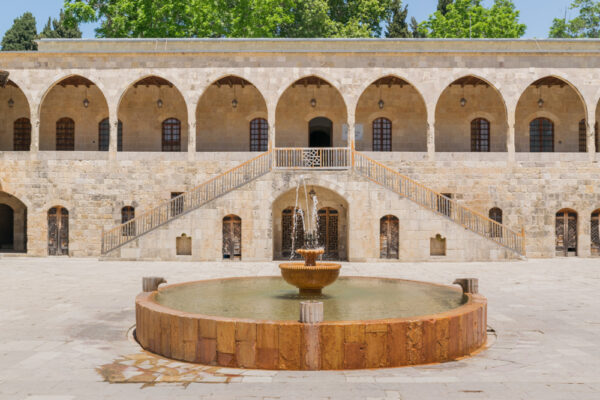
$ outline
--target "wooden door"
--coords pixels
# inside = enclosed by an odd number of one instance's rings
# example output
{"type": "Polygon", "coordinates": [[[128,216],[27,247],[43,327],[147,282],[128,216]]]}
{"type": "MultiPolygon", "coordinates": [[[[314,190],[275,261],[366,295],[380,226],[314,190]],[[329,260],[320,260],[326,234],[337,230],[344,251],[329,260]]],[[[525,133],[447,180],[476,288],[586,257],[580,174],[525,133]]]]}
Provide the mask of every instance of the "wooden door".
{"type": "Polygon", "coordinates": [[[380,223],[380,258],[385,259],[399,259],[399,220],[395,216],[389,215],[381,218],[380,223]]]}
{"type": "Polygon", "coordinates": [[[600,210],[596,210],[591,217],[591,252],[592,256],[600,256],[600,210]]]}
{"type": "Polygon", "coordinates": [[[556,237],[556,256],[562,256],[577,255],[577,214],[572,211],[564,211],[560,210],[556,215],[555,231],[556,237]]]}
{"type": "Polygon", "coordinates": [[[338,234],[338,211],[332,208],[327,207],[318,211],[318,228],[319,244],[324,248],[325,252],[323,255],[323,259],[334,260],[339,258],[339,250],[338,245],[339,241],[338,234]]]}
{"type": "Polygon", "coordinates": [[[240,260],[242,255],[241,242],[241,220],[238,216],[230,215],[223,218],[223,259],[233,259],[240,260]]]}
{"type": "Polygon", "coordinates": [[[48,212],[48,255],[68,255],[69,239],[69,214],[67,209],[62,207],[53,207],[48,212]]]}
{"type": "Polygon", "coordinates": [[[294,251],[302,248],[304,244],[304,230],[302,216],[297,208],[295,214],[293,207],[289,207],[282,212],[282,256],[286,258],[292,257],[293,258],[302,258],[294,251]],[[295,227],[294,224],[294,216],[295,218],[295,227]]]}

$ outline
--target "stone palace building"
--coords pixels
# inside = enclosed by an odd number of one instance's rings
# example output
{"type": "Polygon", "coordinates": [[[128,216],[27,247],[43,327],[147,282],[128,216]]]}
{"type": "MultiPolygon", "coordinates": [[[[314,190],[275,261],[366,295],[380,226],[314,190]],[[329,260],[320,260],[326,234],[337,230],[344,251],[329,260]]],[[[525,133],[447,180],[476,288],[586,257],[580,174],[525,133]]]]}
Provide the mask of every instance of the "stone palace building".
{"type": "Polygon", "coordinates": [[[110,39],[106,40],[41,40],[38,52],[4,52],[0,54],[0,254],[9,255],[100,257],[127,259],[187,260],[267,260],[288,258],[303,241],[301,216],[307,214],[307,193],[316,193],[320,240],[329,259],[357,261],[388,260],[493,260],[524,257],[599,256],[600,176],[597,123],[600,118],[600,40],[345,40],[110,39]]]}

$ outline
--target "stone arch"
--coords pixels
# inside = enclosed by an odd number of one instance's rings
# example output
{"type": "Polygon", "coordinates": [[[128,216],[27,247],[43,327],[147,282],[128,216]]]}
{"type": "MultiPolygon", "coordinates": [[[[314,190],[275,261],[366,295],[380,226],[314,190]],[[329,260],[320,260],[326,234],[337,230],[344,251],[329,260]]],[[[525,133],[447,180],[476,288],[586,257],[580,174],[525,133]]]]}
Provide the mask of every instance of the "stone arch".
{"type": "Polygon", "coordinates": [[[260,115],[261,118],[268,119],[268,111],[266,99],[261,91],[250,81],[238,75],[229,74],[221,76],[210,83],[199,98],[196,107],[196,151],[250,151],[250,122],[252,118],[248,120],[248,115],[260,115]]]}
{"type": "Polygon", "coordinates": [[[0,190],[0,252],[12,252],[27,253],[27,207],[25,203],[15,196],[0,190]]]}
{"type": "Polygon", "coordinates": [[[343,136],[344,128],[348,121],[348,111],[346,101],[341,91],[329,81],[318,75],[305,75],[295,80],[285,88],[278,98],[275,110],[276,116],[275,143],[276,147],[309,147],[309,133],[306,121],[309,116],[317,114],[326,116],[331,119],[333,123],[332,147],[346,147],[348,142],[343,136]]]}
{"type": "Polygon", "coordinates": [[[386,118],[392,121],[392,151],[427,151],[427,122],[428,116],[426,102],[421,92],[410,82],[395,74],[388,74],[380,77],[370,82],[362,91],[356,102],[355,114],[356,150],[373,151],[373,122],[375,118],[386,118]]]}
{"type": "MultiPolygon", "coordinates": [[[[304,191],[304,184],[299,191],[299,199],[296,205],[296,188],[292,186],[288,186],[285,190],[279,192],[271,203],[272,210],[273,254],[274,259],[282,259],[284,251],[283,246],[284,229],[286,228],[283,223],[283,212],[291,207],[300,209],[303,216],[304,226],[303,231],[308,232],[315,228],[314,220],[308,221],[312,218],[322,219],[321,215],[313,215],[312,208],[312,203],[309,196],[307,207],[304,191]]],[[[337,218],[337,259],[346,260],[348,256],[348,250],[349,204],[345,197],[338,192],[318,184],[312,179],[306,181],[306,196],[313,190],[318,200],[317,206],[318,210],[326,209],[335,210],[337,218]]]]}
{"type": "Polygon", "coordinates": [[[63,118],[69,118],[75,122],[74,142],[73,150],[82,151],[98,151],[98,123],[109,115],[108,103],[103,91],[95,82],[80,74],[70,74],[54,82],[45,92],[39,105],[40,127],[39,135],[40,139],[40,150],[56,150],[58,141],[57,136],[56,122],[63,118]]]}
{"type": "Polygon", "coordinates": [[[555,125],[555,152],[579,152],[579,122],[587,116],[587,106],[581,93],[574,85],[567,80],[557,75],[548,75],[537,78],[520,91],[520,96],[515,108],[515,147],[517,152],[530,152],[529,124],[532,120],[531,116],[536,115],[551,119],[555,125]],[[549,118],[549,114],[554,117],[549,118]]]}
{"type": "Polygon", "coordinates": [[[124,151],[151,152],[161,152],[163,147],[162,136],[162,122],[169,118],[176,118],[181,122],[180,143],[180,152],[187,152],[188,142],[188,111],[186,98],[177,86],[170,80],[158,75],[145,75],[127,86],[126,90],[121,95],[118,103],[117,116],[123,125],[122,145],[124,151]]]}
{"type": "MultiPolygon", "coordinates": [[[[3,116],[0,127],[0,151],[11,151],[16,150],[14,141],[15,137],[14,125],[15,121],[25,118],[31,122],[31,115],[30,100],[20,86],[11,79],[8,78],[4,86],[0,86],[0,112],[3,116]]],[[[31,131],[30,136],[31,139],[31,131]]]]}
{"type": "Polygon", "coordinates": [[[453,80],[440,94],[437,100],[435,110],[435,133],[436,151],[445,152],[462,152],[479,151],[479,148],[473,148],[471,138],[471,122],[474,115],[486,115],[485,119],[490,123],[490,141],[488,149],[492,152],[507,152],[508,117],[506,102],[501,92],[489,81],[476,75],[471,74],[461,76],[453,80]]]}

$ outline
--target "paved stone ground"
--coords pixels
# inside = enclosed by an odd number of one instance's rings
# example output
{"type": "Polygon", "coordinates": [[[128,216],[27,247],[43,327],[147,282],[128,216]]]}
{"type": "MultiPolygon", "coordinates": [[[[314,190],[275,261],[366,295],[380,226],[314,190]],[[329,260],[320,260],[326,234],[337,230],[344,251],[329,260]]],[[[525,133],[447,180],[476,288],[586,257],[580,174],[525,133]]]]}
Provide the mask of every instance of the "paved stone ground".
{"type": "Polygon", "coordinates": [[[344,264],[342,274],[397,277],[450,284],[457,277],[475,276],[480,279],[480,291],[489,299],[488,324],[497,331],[497,338],[490,348],[473,358],[440,365],[395,369],[340,372],[289,372],[249,371],[198,367],[151,358],[126,336],[134,321],[134,297],[141,290],[141,276],[157,274],[167,277],[169,283],[218,277],[269,275],[277,274],[277,263],[233,263],[103,262],[91,259],[0,257],[2,288],[0,295],[0,399],[59,400],[84,399],[209,399],[355,399],[600,399],[600,260],[574,258],[497,263],[410,263],[344,264]],[[134,364],[155,374],[150,378],[162,381],[173,379],[176,383],[107,383],[106,366],[120,367],[121,381],[131,377],[134,364]],[[180,377],[194,368],[192,383],[180,377]]]}

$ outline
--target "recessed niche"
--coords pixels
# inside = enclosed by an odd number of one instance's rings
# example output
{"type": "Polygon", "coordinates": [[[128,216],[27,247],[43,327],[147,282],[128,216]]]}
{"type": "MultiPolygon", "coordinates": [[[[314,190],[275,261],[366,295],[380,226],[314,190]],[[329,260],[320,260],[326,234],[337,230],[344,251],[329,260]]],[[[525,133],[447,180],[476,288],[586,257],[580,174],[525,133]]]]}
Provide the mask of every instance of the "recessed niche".
{"type": "Polygon", "coordinates": [[[181,236],[176,238],[176,254],[179,255],[192,255],[192,238],[187,236],[184,232],[181,236]]]}
{"type": "Polygon", "coordinates": [[[439,234],[435,235],[437,236],[431,238],[430,241],[430,255],[433,256],[446,256],[446,238],[444,238],[439,234]]]}

